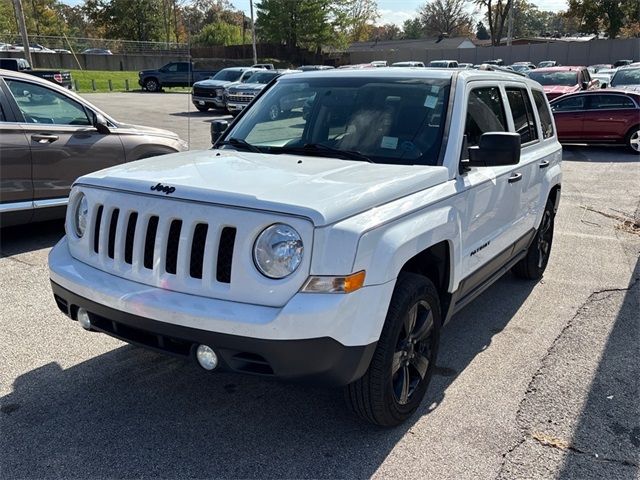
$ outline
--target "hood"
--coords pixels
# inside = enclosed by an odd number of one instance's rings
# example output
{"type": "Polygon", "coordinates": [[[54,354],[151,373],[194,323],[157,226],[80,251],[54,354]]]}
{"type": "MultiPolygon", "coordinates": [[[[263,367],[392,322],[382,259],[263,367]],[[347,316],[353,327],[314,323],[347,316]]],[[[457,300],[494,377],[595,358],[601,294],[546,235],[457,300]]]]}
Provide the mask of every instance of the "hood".
{"type": "Polygon", "coordinates": [[[207,80],[203,80],[193,83],[194,87],[203,87],[207,88],[220,87],[225,87],[237,82],[233,82],[221,80],[205,79],[207,80]]]}
{"type": "Polygon", "coordinates": [[[259,91],[265,88],[267,84],[257,83],[245,83],[243,84],[234,85],[228,88],[229,92],[250,92],[259,91]]]}
{"type": "Polygon", "coordinates": [[[165,194],[152,192],[151,187],[159,183],[176,189],[170,197],[301,216],[311,219],[316,226],[326,225],[405,196],[447,181],[448,173],[446,167],[386,165],[321,157],[258,154],[224,150],[207,150],[166,155],[116,166],[81,177],[76,183],[155,195],[167,196],[165,194]]]}
{"type": "Polygon", "coordinates": [[[619,89],[636,92],[640,92],[640,85],[618,85],[620,86],[611,87],[614,88],[619,89]]]}
{"type": "Polygon", "coordinates": [[[139,125],[127,124],[122,123],[118,122],[118,131],[122,133],[128,133],[146,135],[165,137],[166,138],[179,139],[179,136],[175,133],[171,131],[157,128],[139,125]]]}
{"type": "Polygon", "coordinates": [[[543,86],[544,93],[546,94],[549,99],[557,97],[568,93],[572,93],[580,90],[580,86],[576,84],[572,86],[563,86],[559,85],[553,86],[554,85],[548,86],[543,86]]]}

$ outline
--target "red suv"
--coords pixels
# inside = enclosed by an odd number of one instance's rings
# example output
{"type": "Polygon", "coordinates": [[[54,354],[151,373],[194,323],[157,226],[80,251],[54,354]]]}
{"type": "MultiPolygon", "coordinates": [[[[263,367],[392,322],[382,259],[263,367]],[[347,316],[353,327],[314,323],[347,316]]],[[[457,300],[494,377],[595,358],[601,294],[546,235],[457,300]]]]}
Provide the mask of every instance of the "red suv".
{"type": "Polygon", "coordinates": [[[587,68],[578,66],[562,66],[556,67],[542,68],[529,72],[529,78],[541,84],[548,99],[551,100],[562,95],[579,91],[595,89],[599,88],[599,82],[592,79],[587,68]]]}
{"type": "Polygon", "coordinates": [[[624,144],[633,152],[640,153],[640,93],[625,90],[607,89],[565,95],[550,102],[554,116],[558,138],[563,143],[601,143],[624,144]]]}

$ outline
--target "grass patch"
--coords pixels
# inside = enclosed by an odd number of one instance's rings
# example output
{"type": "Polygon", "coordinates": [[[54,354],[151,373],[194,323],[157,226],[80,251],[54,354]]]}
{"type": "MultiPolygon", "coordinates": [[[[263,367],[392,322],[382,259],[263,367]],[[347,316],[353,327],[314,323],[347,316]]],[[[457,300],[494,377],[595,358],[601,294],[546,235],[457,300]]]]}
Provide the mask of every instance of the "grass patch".
{"type": "MultiPolygon", "coordinates": [[[[129,91],[140,90],[141,88],[138,84],[138,71],[106,71],[84,70],[70,70],[76,91],[82,93],[90,93],[95,92],[99,93],[118,92],[123,92],[127,91],[126,84],[126,80],[128,80],[129,91]],[[112,91],[109,87],[109,79],[111,81],[112,91]],[[93,88],[92,79],[95,83],[95,91],[93,88]]],[[[182,91],[187,92],[191,89],[180,87],[168,89],[171,91],[182,91]]]]}

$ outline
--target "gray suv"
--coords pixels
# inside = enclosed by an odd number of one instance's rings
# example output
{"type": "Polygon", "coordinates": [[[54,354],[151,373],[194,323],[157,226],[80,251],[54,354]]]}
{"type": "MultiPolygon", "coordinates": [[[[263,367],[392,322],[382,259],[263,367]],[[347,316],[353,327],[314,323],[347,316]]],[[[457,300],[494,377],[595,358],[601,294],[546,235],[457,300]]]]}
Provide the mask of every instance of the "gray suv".
{"type": "Polygon", "coordinates": [[[116,121],[76,94],[45,80],[9,70],[0,70],[0,227],[64,217],[70,186],[79,176],[124,162],[186,150],[188,145],[172,132],[148,127],[129,125],[116,121]]]}

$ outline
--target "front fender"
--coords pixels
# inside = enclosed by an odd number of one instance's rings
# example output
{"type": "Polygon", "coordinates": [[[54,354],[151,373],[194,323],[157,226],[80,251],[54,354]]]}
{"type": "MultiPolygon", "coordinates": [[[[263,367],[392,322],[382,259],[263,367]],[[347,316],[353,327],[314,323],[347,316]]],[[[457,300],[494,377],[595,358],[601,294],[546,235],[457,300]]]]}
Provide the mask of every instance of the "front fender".
{"type": "MultiPolygon", "coordinates": [[[[460,232],[460,222],[458,213],[452,206],[442,205],[419,211],[401,218],[389,224],[368,232],[361,237],[357,250],[353,271],[367,270],[365,284],[370,285],[382,284],[396,278],[404,265],[417,254],[438,243],[445,241],[449,244],[450,261],[453,266],[460,263],[460,250],[459,246],[460,232]]],[[[453,274],[456,269],[452,269],[449,288],[458,281],[453,274]]]]}

